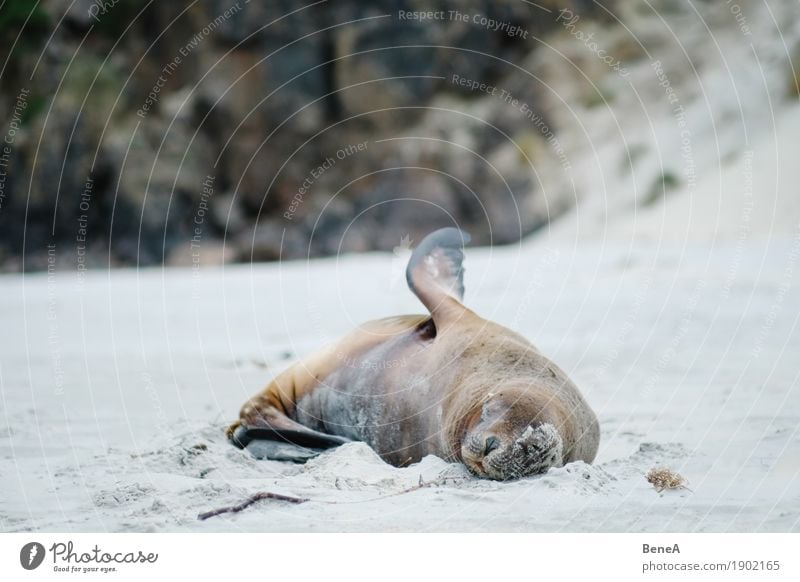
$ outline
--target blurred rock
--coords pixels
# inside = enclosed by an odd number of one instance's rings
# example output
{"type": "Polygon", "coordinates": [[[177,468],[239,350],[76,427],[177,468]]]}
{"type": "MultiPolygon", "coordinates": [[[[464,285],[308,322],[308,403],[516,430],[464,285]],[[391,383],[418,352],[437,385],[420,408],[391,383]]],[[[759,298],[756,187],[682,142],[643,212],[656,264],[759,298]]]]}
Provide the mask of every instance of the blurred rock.
{"type": "MultiPolygon", "coordinates": [[[[26,268],[41,268],[40,254],[51,241],[59,245],[66,265],[75,252],[80,221],[85,221],[89,264],[182,264],[193,236],[201,236],[206,249],[226,237],[234,260],[270,260],[394,248],[406,236],[418,241],[431,229],[455,224],[470,231],[476,244],[511,243],[547,224],[585,197],[602,200],[608,169],[649,186],[658,176],[659,156],[670,156],[671,167],[683,168],[674,120],[647,57],[657,55],[691,118],[698,168],[710,162],[712,138],[730,155],[742,139],[734,122],[740,105],[702,23],[682,2],[657,0],[652,8],[616,2],[544,0],[535,4],[511,0],[379,0],[369,3],[346,0],[304,6],[285,0],[266,3],[201,0],[190,6],[120,0],[97,19],[88,18],[93,2],[55,0],[35,12],[25,30],[25,47],[11,55],[0,92],[0,112],[7,119],[20,89],[29,90],[27,109],[10,152],[0,217],[0,259],[7,268],[18,268],[25,243],[26,268]],[[579,29],[632,70],[630,78],[616,72],[559,20],[560,10],[578,17],[579,29]],[[439,14],[423,20],[408,15],[415,10],[439,14]],[[632,135],[630,143],[617,144],[622,127],[632,135]],[[708,121],[706,94],[718,120],[708,121]],[[676,39],[658,16],[675,25],[676,39]],[[644,153],[628,160],[630,146],[644,153]],[[639,130],[653,122],[652,136],[639,130]],[[690,64],[676,42],[693,56],[690,64]]],[[[787,28],[783,39],[790,53],[766,32],[775,24],[755,10],[747,14],[753,40],[765,54],[766,80],[797,100],[797,59],[798,35],[787,28]]],[[[697,8],[725,43],[731,32],[744,35],[734,14],[702,4],[697,8]]],[[[601,212],[619,212],[647,194],[645,187],[610,206],[603,202],[601,212]]],[[[774,8],[778,21],[794,21],[798,4],[781,0],[774,8]]],[[[10,42],[28,13],[18,11],[0,35],[10,42]]],[[[738,67],[739,86],[758,86],[753,67],[738,67]]],[[[764,100],[744,92],[741,105],[756,117],[764,100]]],[[[729,43],[739,62],[752,57],[744,43],[729,43]]]]}
{"type": "Polygon", "coordinates": [[[221,242],[216,240],[210,240],[197,243],[182,243],[173,247],[170,251],[166,262],[166,266],[199,268],[208,267],[217,267],[232,262],[235,258],[235,250],[229,245],[225,245],[221,242]]]}
{"type": "Polygon", "coordinates": [[[284,221],[277,218],[262,219],[255,227],[248,227],[235,238],[235,254],[236,260],[245,262],[256,261],[271,261],[303,258],[307,256],[307,234],[293,224],[288,224],[284,221]]]}
{"type": "Polygon", "coordinates": [[[227,192],[222,194],[214,196],[211,201],[211,219],[217,230],[227,233],[236,233],[242,230],[245,224],[245,218],[240,205],[234,194],[230,192],[227,192]]]}

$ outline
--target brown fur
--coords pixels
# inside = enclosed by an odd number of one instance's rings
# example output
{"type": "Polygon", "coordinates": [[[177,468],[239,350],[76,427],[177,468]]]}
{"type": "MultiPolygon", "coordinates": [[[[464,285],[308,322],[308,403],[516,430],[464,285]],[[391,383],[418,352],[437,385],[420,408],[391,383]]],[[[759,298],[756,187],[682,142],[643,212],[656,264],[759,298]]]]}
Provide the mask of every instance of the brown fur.
{"type": "Polygon", "coordinates": [[[429,453],[461,462],[465,434],[477,425],[484,405],[496,396],[510,395],[510,403],[517,404],[497,429],[511,431],[536,421],[553,423],[563,441],[563,463],[576,460],[593,461],[598,445],[597,419],[567,376],[517,333],[485,320],[465,308],[456,320],[431,338],[429,316],[413,315],[388,318],[365,324],[339,341],[298,362],[275,378],[264,391],[243,405],[239,420],[247,426],[262,426],[278,414],[311,429],[367,442],[388,462],[397,466],[417,461],[429,453]],[[361,416],[343,413],[356,408],[364,412],[361,416]]]}
{"type": "Polygon", "coordinates": [[[229,428],[228,434],[241,445],[238,427],[267,429],[266,433],[336,445],[346,439],[365,441],[389,463],[399,466],[418,461],[427,454],[464,462],[476,475],[496,479],[509,479],[545,471],[550,467],[576,460],[593,461],[598,446],[599,431],[596,417],[565,373],[541,354],[523,336],[478,316],[463,305],[463,248],[470,236],[455,228],[445,228],[428,235],[414,250],[407,269],[408,285],[431,313],[388,318],[368,323],[338,341],[290,367],[241,408],[240,420],[229,428]]]}

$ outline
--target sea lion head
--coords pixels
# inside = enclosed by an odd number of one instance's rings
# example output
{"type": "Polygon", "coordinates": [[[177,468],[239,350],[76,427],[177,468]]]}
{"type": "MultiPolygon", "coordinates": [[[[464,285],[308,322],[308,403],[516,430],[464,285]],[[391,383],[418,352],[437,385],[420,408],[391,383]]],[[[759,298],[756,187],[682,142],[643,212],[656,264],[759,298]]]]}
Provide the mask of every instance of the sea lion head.
{"type": "Polygon", "coordinates": [[[484,401],[475,410],[468,422],[461,441],[461,457],[471,472],[480,477],[498,480],[509,480],[546,472],[551,467],[563,466],[563,440],[557,429],[558,423],[549,406],[524,389],[505,388],[488,393],[484,401]]]}

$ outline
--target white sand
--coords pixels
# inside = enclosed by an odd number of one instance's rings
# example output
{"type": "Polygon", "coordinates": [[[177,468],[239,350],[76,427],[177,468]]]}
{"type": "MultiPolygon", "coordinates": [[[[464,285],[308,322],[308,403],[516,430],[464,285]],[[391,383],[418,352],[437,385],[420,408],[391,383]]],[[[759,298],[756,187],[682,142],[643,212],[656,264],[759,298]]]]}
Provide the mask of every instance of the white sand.
{"type": "MultiPolygon", "coordinates": [[[[471,250],[467,256],[467,303],[479,312],[524,333],[573,376],[600,417],[603,438],[595,465],[575,464],[510,484],[471,479],[462,467],[431,457],[403,470],[384,465],[365,444],[350,444],[301,466],[253,459],[226,443],[221,429],[236,416],[239,405],[293,358],[371,318],[420,310],[399,276],[404,261],[381,254],[289,264],[227,267],[223,270],[130,270],[90,273],[81,287],[74,273],[0,277],[0,481],[0,530],[119,531],[797,531],[800,527],[800,408],[797,262],[800,254],[797,220],[767,208],[781,228],[759,218],[748,230],[729,222],[713,242],[678,229],[687,204],[708,205],[716,189],[699,186],[693,194],[674,194],[665,205],[610,226],[604,241],[575,244],[574,230],[563,226],[518,247],[471,250]],[[312,498],[302,506],[265,500],[236,515],[197,521],[197,513],[236,502],[259,490],[312,498]],[[643,479],[647,469],[664,465],[686,476],[691,490],[657,492],[643,479]],[[445,484],[393,496],[404,489],[447,477],[445,484]]],[[[793,204],[799,169],[787,163],[778,188],[760,200],[793,204]]],[[[795,110],[783,126],[792,133],[798,118],[795,110]]],[[[759,156],[775,145],[771,137],[755,150],[759,156]]],[[[723,174],[739,171],[735,160],[723,174]]]]}

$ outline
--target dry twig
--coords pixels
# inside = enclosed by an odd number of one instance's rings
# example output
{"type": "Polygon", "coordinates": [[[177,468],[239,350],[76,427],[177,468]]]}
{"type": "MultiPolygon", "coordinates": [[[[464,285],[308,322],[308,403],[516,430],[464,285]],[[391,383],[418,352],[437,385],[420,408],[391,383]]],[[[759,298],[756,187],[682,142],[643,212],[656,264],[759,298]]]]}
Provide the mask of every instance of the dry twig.
{"type": "Polygon", "coordinates": [[[310,500],[308,499],[295,497],[279,494],[267,492],[259,492],[252,495],[241,503],[233,506],[229,506],[202,513],[198,515],[198,520],[203,520],[226,513],[236,513],[241,511],[260,500],[271,499],[285,501],[296,504],[301,504],[310,500]]]}
{"type": "Polygon", "coordinates": [[[228,506],[198,514],[198,520],[203,520],[223,514],[228,513],[237,513],[245,509],[256,502],[267,499],[271,499],[289,502],[295,504],[300,504],[308,502],[313,502],[325,504],[343,504],[364,503],[376,501],[409,493],[428,487],[441,485],[446,483],[448,479],[458,479],[455,477],[444,477],[428,482],[424,482],[420,476],[419,484],[397,492],[369,499],[352,501],[318,500],[314,500],[307,498],[303,498],[268,492],[258,492],[248,497],[242,502],[233,506],[228,506]]]}

